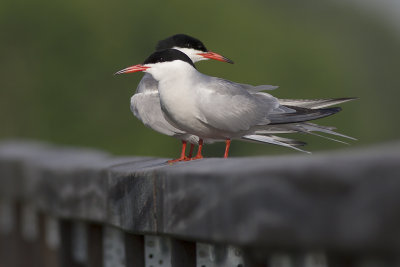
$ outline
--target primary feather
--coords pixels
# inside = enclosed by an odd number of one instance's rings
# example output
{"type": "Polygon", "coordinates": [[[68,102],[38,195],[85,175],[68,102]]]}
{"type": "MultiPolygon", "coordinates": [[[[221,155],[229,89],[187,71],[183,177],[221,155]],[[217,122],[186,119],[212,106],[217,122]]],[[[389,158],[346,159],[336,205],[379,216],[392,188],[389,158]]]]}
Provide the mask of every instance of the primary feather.
{"type": "Polygon", "coordinates": [[[257,142],[264,143],[272,144],[286,147],[302,152],[306,153],[311,154],[311,152],[300,149],[293,145],[281,141],[270,136],[252,135],[246,135],[241,138],[241,139],[249,141],[253,141],[257,142]]]}
{"type": "Polygon", "coordinates": [[[357,99],[357,98],[352,97],[354,98],[341,98],[321,99],[279,99],[280,105],[293,106],[307,108],[312,109],[323,108],[331,106],[340,104],[357,99]]]}

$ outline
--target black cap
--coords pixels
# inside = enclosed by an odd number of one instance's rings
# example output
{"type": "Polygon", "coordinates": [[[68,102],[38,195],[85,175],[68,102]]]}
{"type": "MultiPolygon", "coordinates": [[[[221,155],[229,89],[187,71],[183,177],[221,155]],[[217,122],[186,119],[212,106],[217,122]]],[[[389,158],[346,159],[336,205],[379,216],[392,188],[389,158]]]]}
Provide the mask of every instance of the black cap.
{"type": "Polygon", "coordinates": [[[160,41],[159,41],[156,47],[156,51],[161,50],[172,48],[174,47],[185,48],[190,48],[201,51],[205,52],[209,52],[208,51],[204,44],[199,40],[193,37],[189,36],[185,34],[177,34],[160,41]]]}
{"type": "Polygon", "coordinates": [[[195,69],[195,66],[190,58],[184,53],[178,50],[174,49],[166,49],[158,51],[157,51],[152,54],[145,60],[143,64],[152,64],[156,63],[173,61],[177,60],[181,60],[188,63],[194,67],[195,69]]]}

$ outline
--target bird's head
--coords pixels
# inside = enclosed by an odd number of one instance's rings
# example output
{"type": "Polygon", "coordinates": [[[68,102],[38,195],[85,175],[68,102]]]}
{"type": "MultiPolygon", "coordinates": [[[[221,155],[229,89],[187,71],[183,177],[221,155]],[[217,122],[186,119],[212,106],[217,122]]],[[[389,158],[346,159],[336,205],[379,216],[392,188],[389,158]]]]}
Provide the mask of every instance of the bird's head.
{"type": "Polygon", "coordinates": [[[187,55],[194,63],[203,60],[213,59],[216,60],[233,64],[233,61],[219,54],[209,51],[201,41],[193,37],[189,36],[185,34],[176,34],[158,42],[156,49],[158,51],[168,49],[175,49],[179,50],[187,55]]]}
{"type": "Polygon", "coordinates": [[[174,49],[166,49],[164,50],[156,51],[147,58],[142,64],[138,64],[121,70],[114,74],[121,74],[139,72],[146,72],[151,73],[154,79],[159,80],[166,76],[171,76],[175,74],[196,69],[194,64],[190,58],[184,53],[178,50],[174,49]]]}

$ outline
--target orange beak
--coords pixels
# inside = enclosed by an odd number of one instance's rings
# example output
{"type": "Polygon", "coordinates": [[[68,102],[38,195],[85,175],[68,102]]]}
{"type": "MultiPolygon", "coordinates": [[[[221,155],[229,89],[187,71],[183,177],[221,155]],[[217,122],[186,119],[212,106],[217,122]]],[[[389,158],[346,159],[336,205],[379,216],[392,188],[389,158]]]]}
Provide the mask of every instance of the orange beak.
{"type": "Polygon", "coordinates": [[[213,59],[219,61],[225,62],[233,64],[234,62],[231,60],[219,54],[212,52],[209,51],[209,52],[198,53],[197,55],[199,55],[205,58],[213,59]]]}
{"type": "Polygon", "coordinates": [[[137,64],[139,65],[133,65],[135,66],[128,67],[119,71],[114,74],[115,75],[119,74],[132,73],[142,71],[144,71],[150,68],[151,67],[144,66],[141,64],[137,64]]]}

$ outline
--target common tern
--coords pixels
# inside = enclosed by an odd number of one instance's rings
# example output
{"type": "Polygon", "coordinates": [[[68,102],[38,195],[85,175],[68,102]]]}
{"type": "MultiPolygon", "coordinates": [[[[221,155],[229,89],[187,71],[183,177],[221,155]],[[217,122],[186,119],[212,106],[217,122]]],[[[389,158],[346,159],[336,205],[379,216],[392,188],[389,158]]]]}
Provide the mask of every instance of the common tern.
{"type": "Polygon", "coordinates": [[[329,108],[319,108],[318,105],[329,106],[333,103],[339,103],[351,100],[350,98],[342,99],[304,100],[280,100],[289,103],[296,102],[297,106],[281,104],[278,99],[256,87],[249,89],[250,85],[245,85],[218,78],[205,75],[197,71],[191,59],[185,54],[175,49],[167,49],[153,53],[144,63],[123,69],[115,74],[143,71],[151,74],[153,78],[159,82],[158,87],[161,109],[165,119],[176,128],[186,133],[199,137],[199,152],[195,158],[202,158],[201,151],[203,139],[220,140],[226,140],[225,158],[227,157],[231,139],[241,139],[282,145],[294,148],[297,144],[290,144],[293,140],[269,135],[272,128],[280,129],[284,132],[297,131],[303,132],[320,131],[328,133],[332,132],[331,128],[316,125],[305,122],[334,114],[340,111],[339,107],[329,108]]]}
{"type": "MultiPolygon", "coordinates": [[[[185,153],[187,142],[191,144],[189,155],[191,159],[193,151],[194,144],[198,144],[199,140],[197,136],[187,133],[171,125],[165,118],[161,109],[158,88],[158,82],[148,73],[146,73],[139,83],[135,93],[131,98],[131,110],[135,116],[147,126],[152,129],[160,133],[180,139],[182,142],[182,150],[180,158],[168,162],[173,162],[187,160],[185,153]]],[[[193,37],[183,34],[176,34],[158,42],[155,50],[162,50],[171,48],[176,49],[184,53],[195,63],[199,61],[211,59],[229,63],[233,63],[233,61],[219,54],[209,51],[201,41],[193,37]]],[[[270,90],[276,87],[270,86],[270,90]]]]}

